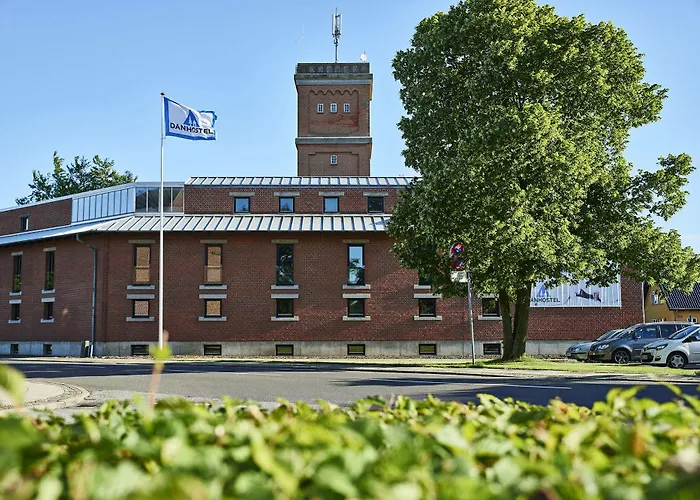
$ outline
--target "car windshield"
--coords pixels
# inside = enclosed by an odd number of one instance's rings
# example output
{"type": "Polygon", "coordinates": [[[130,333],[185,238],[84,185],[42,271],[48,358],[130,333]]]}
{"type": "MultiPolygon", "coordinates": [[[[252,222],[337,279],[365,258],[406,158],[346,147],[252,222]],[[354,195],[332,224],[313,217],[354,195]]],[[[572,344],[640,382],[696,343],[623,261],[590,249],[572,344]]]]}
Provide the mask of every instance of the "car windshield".
{"type": "Polygon", "coordinates": [[[641,325],[634,325],[632,326],[617,332],[607,339],[605,340],[613,340],[630,337],[634,331],[638,329],[641,325]]]}
{"type": "Polygon", "coordinates": [[[611,330],[607,332],[606,332],[598,338],[597,337],[596,341],[602,341],[607,340],[611,338],[616,334],[620,332],[621,331],[617,329],[615,330],[611,330]]]}
{"type": "Polygon", "coordinates": [[[681,340],[685,338],[689,335],[700,331],[700,326],[694,325],[683,328],[678,331],[673,335],[667,338],[671,340],[681,340]]]}

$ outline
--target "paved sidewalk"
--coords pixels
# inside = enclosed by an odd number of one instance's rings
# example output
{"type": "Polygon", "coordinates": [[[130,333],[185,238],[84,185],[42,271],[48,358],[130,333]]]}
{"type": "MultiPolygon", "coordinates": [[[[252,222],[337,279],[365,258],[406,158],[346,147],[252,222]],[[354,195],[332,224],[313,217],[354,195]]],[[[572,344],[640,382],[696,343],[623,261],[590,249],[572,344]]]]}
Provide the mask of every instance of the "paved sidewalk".
{"type": "MultiPolygon", "coordinates": [[[[25,387],[24,408],[29,409],[49,409],[64,408],[80,404],[89,394],[85,389],[71,385],[57,382],[41,380],[25,380],[25,387]]],[[[0,389],[0,414],[4,410],[13,409],[13,402],[5,392],[0,389]]]]}

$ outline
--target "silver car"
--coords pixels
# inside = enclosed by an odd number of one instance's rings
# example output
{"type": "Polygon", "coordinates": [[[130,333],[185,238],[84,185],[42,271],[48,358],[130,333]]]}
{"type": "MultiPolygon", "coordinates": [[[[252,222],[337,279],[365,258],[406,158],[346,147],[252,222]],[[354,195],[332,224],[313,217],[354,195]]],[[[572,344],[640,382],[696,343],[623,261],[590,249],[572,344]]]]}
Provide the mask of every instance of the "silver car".
{"type": "Polygon", "coordinates": [[[641,359],[643,363],[647,363],[659,365],[666,365],[672,368],[682,368],[689,364],[695,364],[700,363],[700,325],[693,325],[679,331],[667,339],[657,341],[645,346],[642,352],[641,359]]]}
{"type": "Polygon", "coordinates": [[[579,361],[587,361],[588,353],[593,342],[597,342],[607,340],[611,338],[615,334],[621,331],[621,329],[614,329],[606,332],[599,337],[595,341],[584,343],[574,344],[566,350],[566,357],[570,359],[575,359],[579,361]]]}

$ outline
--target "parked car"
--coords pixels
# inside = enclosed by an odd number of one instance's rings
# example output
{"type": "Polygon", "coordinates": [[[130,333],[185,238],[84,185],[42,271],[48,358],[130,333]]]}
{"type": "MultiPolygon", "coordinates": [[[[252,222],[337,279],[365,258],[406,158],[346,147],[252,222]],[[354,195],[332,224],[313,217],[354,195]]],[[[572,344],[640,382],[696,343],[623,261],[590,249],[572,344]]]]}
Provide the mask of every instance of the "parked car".
{"type": "Polygon", "coordinates": [[[632,361],[640,361],[642,349],[647,345],[659,339],[665,339],[676,333],[677,331],[690,325],[689,323],[673,322],[657,322],[655,323],[643,323],[634,325],[614,335],[611,339],[593,343],[589,351],[588,360],[593,361],[613,362],[619,364],[626,364],[632,361]]]}
{"type": "Polygon", "coordinates": [[[589,351],[593,342],[599,342],[610,339],[615,334],[623,330],[620,329],[614,329],[606,332],[593,341],[584,343],[575,344],[568,348],[565,353],[567,358],[574,359],[581,361],[587,361],[589,351]]]}
{"type": "Polygon", "coordinates": [[[672,368],[682,368],[688,364],[700,363],[700,325],[693,325],[683,329],[666,339],[653,342],[644,347],[641,357],[642,362],[657,365],[666,365],[672,368]]]}

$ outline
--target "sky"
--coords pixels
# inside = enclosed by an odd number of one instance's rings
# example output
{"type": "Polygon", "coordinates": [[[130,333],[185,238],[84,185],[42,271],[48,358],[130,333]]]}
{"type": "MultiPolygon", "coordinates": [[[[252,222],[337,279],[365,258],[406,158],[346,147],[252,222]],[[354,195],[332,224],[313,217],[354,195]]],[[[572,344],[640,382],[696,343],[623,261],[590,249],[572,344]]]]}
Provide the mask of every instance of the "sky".
{"type": "MultiPolygon", "coordinates": [[[[293,80],[295,63],[333,61],[331,19],[335,6],[344,15],[339,59],[344,62],[358,61],[365,51],[374,77],[371,123],[373,175],[416,175],[402,163],[403,141],[396,125],[403,113],[398,84],[392,77],[391,62],[397,51],[408,47],[417,22],[437,12],[447,10],[453,2],[438,0],[352,0],[321,1],[210,0],[206,2],[171,0],[100,2],[92,0],[0,0],[0,90],[4,119],[0,120],[0,207],[12,206],[16,197],[28,194],[32,170],[50,171],[54,151],[64,158],[101,156],[113,159],[118,170],[131,170],[142,181],[160,180],[160,93],[192,108],[216,111],[217,141],[166,140],[165,150],[165,181],[183,181],[197,175],[296,175],[296,93],[293,80]]],[[[686,152],[700,165],[700,101],[697,94],[700,0],[676,0],[659,5],[658,0],[549,0],[561,15],[584,14],[590,22],[609,21],[624,29],[643,54],[648,80],[671,89],[659,121],[633,132],[626,156],[637,168],[654,169],[658,156],[686,152]]],[[[700,170],[691,175],[686,207],[666,224],[682,233],[684,243],[700,251],[700,170]]]]}

